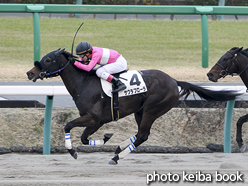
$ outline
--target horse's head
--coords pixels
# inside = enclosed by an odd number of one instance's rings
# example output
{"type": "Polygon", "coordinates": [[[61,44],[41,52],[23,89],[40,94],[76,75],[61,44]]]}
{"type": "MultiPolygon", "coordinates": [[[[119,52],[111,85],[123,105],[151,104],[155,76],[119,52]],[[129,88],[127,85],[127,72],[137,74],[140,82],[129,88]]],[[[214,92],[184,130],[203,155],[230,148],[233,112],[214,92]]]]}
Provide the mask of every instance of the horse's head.
{"type": "Polygon", "coordinates": [[[239,66],[237,58],[238,58],[238,54],[242,51],[243,47],[239,48],[240,47],[235,47],[225,53],[211,69],[207,74],[208,77],[210,81],[217,82],[222,76],[223,78],[228,75],[232,75],[235,73],[239,73],[239,66]]]}
{"type": "Polygon", "coordinates": [[[60,48],[56,50],[52,52],[51,52],[43,57],[39,63],[39,61],[35,61],[34,63],[34,67],[29,71],[27,73],[28,79],[33,81],[34,83],[37,79],[41,79],[41,80],[45,77],[51,77],[58,76],[61,70],[62,70],[66,67],[61,62],[61,57],[64,55],[60,55],[64,52],[65,52],[65,49],[60,50],[60,48]],[[60,69],[62,65],[64,68],[60,69]]]}

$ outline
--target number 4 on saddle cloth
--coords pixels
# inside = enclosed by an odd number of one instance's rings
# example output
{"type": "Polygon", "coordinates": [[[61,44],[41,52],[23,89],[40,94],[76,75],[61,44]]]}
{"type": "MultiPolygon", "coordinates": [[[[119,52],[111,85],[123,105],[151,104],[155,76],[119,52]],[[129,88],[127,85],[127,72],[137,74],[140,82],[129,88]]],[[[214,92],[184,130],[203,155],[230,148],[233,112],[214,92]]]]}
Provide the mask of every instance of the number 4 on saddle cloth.
{"type": "Polygon", "coordinates": [[[115,87],[109,82],[105,80],[101,79],[101,85],[104,92],[107,96],[111,97],[111,105],[112,117],[113,121],[117,121],[119,118],[119,97],[129,96],[146,92],[147,90],[146,84],[145,83],[139,71],[133,70],[129,71],[125,71],[120,73],[114,74],[113,75],[118,78],[125,84],[127,88],[126,89],[116,93],[112,94],[112,90],[113,91],[115,87]]]}

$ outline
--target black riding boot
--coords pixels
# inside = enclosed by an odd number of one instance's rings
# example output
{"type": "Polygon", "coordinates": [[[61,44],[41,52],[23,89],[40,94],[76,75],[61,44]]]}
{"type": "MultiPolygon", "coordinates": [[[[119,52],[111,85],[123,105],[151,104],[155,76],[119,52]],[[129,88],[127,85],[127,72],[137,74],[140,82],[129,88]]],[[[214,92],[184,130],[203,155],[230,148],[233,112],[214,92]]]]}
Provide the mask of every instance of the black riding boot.
{"type": "Polygon", "coordinates": [[[114,77],[113,78],[111,81],[111,84],[112,82],[115,87],[115,88],[116,89],[111,92],[114,93],[118,92],[127,88],[125,84],[121,82],[118,78],[114,77]]]}

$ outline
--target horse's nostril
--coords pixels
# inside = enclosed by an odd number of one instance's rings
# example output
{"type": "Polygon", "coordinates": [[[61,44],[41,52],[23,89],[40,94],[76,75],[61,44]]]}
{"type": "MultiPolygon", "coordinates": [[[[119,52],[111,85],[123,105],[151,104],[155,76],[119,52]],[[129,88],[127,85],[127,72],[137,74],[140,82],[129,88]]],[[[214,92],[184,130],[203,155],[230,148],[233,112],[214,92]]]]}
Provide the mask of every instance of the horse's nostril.
{"type": "Polygon", "coordinates": [[[29,71],[26,73],[28,76],[33,74],[33,73],[29,71]]]}
{"type": "Polygon", "coordinates": [[[32,78],[34,75],[34,73],[30,71],[29,71],[25,74],[27,74],[28,78],[32,78]]]}
{"type": "Polygon", "coordinates": [[[214,75],[211,73],[207,73],[207,75],[208,77],[212,77],[214,75]]]}

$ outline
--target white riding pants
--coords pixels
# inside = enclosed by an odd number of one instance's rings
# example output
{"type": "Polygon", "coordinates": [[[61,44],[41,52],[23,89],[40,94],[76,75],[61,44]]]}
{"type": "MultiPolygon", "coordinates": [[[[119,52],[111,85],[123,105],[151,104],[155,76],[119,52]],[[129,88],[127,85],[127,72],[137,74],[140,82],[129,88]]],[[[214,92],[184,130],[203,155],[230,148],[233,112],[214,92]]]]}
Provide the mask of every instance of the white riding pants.
{"type": "Polygon", "coordinates": [[[107,80],[110,74],[113,74],[118,73],[127,69],[127,62],[125,58],[121,55],[116,61],[116,62],[104,65],[104,66],[97,67],[96,74],[99,78],[101,78],[105,80],[107,80]]]}

